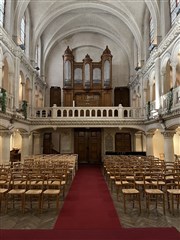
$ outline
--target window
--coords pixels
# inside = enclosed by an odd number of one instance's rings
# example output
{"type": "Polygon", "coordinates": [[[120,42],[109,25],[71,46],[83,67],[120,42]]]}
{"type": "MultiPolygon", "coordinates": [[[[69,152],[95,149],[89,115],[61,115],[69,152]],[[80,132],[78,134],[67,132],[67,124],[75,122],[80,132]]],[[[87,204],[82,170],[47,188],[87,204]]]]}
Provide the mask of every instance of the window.
{"type": "Polygon", "coordinates": [[[5,10],[5,2],[7,1],[3,0],[0,0],[0,26],[4,26],[5,10]]]}
{"type": "Polygon", "coordinates": [[[174,24],[176,18],[178,15],[179,13],[180,15],[180,0],[170,0],[170,11],[171,21],[171,25],[173,25],[173,22],[174,24]]]}
{"type": "MultiPolygon", "coordinates": [[[[26,21],[25,16],[24,16],[21,21],[20,32],[20,42],[21,46],[25,46],[26,31],[26,21]]],[[[24,50],[24,47],[22,47],[22,50],[24,50]]]]}

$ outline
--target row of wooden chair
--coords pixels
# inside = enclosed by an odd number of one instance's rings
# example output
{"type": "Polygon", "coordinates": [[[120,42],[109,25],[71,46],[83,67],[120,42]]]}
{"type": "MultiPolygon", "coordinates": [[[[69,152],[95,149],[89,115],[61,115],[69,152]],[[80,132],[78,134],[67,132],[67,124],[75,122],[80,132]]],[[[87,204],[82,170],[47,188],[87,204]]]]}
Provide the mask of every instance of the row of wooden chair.
{"type": "Polygon", "coordinates": [[[128,156],[124,157],[115,156],[108,156],[104,162],[104,174],[112,192],[115,186],[117,197],[118,202],[120,193],[123,197],[124,206],[124,210],[126,213],[126,201],[127,195],[133,199],[137,199],[139,203],[139,209],[141,213],[141,201],[145,197],[147,211],[149,212],[149,206],[152,198],[156,200],[156,208],[157,206],[157,200],[160,199],[162,200],[162,204],[164,215],[165,213],[165,202],[167,197],[168,208],[174,215],[174,201],[177,200],[177,207],[179,207],[180,189],[180,166],[176,163],[171,163],[167,168],[167,165],[158,161],[154,161],[144,158],[144,160],[138,157],[132,157],[128,156]]]}
{"type": "Polygon", "coordinates": [[[56,198],[56,208],[59,209],[60,193],[64,198],[66,183],[66,179],[64,175],[57,174],[41,175],[33,174],[13,173],[10,179],[7,174],[6,178],[1,175],[0,186],[0,206],[4,200],[6,212],[8,209],[8,204],[10,200],[14,207],[16,200],[20,200],[22,213],[25,211],[25,205],[29,198],[31,204],[31,208],[35,200],[38,204],[38,208],[41,213],[44,202],[47,198],[49,204],[50,198],[56,198]]]}
{"type": "Polygon", "coordinates": [[[64,198],[65,194],[66,188],[72,181],[75,175],[77,168],[77,155],[73,154],[57,155],[52,155],[43,155],[33,156],[24,159],[24,162],[16,162],[12,164],[5,164],[0,166],[0,210],[1,208],[1,204],[4,203],[6,211],[8,210],[10,201],[14,207],[16,200],[20,200],[22,213],[25,211],[26,203],[28,199],[32,206],[34,202],[38,203],[38,208],[41,213],[45,200],[47,200],[49,207],[51,200],[56,199],[56,208],[59,209],[60,195],[64,198]]]}

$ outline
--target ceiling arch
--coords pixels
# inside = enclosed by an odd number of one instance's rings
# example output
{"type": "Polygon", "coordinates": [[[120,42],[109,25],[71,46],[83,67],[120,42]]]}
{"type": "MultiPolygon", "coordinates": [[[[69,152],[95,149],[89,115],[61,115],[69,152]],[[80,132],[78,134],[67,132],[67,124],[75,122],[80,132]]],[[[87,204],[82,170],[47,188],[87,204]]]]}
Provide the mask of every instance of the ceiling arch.
{"type": "MultiPolygon", "coordinates": [[[[139,55],[141,55],[142,37],[140,31],[137,24],[132,15],[130,12],[127,12],[127,9],[116,9],[112,8],[112,6],[102,5],[104,4],[90,3],[86,3],[83,5],[85,10],[91,10],[89,9],[97,10],[101,12],[105,12],[108,14],[110,14],[120,20],[124,22],[130,30],[136,41],[138,47],[139,55]]],[[[74,3],[70,5],[66,5],[66,6],[61,8],[57,8],[57,6],[55,6],[51,9],[50,14],[46,13],[42,17],[40,23],[36,28],[35,34],[33,39],[34,45],[34,50],[38,40],[44,31],[52,21],[54,21],[57,17],[58,16],[66,14],[71,14],[71,12],[77,10],[81,12],[82,10],[82,4],[80,3],[74,3]]]]}

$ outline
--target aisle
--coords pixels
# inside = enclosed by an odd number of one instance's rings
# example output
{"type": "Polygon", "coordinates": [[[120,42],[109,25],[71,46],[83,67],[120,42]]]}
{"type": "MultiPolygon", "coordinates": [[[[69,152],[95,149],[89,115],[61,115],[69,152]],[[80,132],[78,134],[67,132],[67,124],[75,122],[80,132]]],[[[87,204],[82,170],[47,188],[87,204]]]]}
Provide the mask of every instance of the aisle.
{"type": "Polygon", "coordinates": [[[68,194],[65,200],[65,202],[55,225],[55,229],[66,229],[73,230],[71,229],[83,230],[87,229],[96,230],[120,229],[121,227],[119,220],[106,184],[102,175],[101,170],[99,166],[81,166],[78,171],[68,194]]]}
{"type": "Polygon", "coordinates": [[[0,239],[3,240],[56,240],[133,240],[175,240],[180,240],[180,233],[174,228],[134,228],[126,229],[121,227],[119,220],[110,195],[106,184],[102,175],[99,167],[85,166],[79,169],[77,173],[57,219],[54,229],[48,230],[38,229],[34,230],[26,229],[20,230],[16,229],[8,230],[0,230],[0,239]]]}

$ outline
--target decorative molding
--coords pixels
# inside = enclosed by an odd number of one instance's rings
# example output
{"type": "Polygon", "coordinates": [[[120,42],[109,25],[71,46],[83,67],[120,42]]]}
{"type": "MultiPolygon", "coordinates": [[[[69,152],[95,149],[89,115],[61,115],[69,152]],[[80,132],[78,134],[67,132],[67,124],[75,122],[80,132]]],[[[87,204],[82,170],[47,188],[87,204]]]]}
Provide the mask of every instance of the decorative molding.
{"type": "Polygon", "coordinates": [[[145,134],[147,138],[152,138],[154,136],[154,132],[146,132],[145,134]]]}
{"type": "Polygon", "coordinates": [[[12,134],[13,133],[9,130],[0,130],[0,136],[5,137],[10,137],[12,134]]]}
{"type": "Polygon", "coordinates": [[[166,130],[163,132],[162,133],[165,139],[166,138],[173,138],[174,136],[175,133],[176,135],[176,131],[172,130],[166,130]]]}

